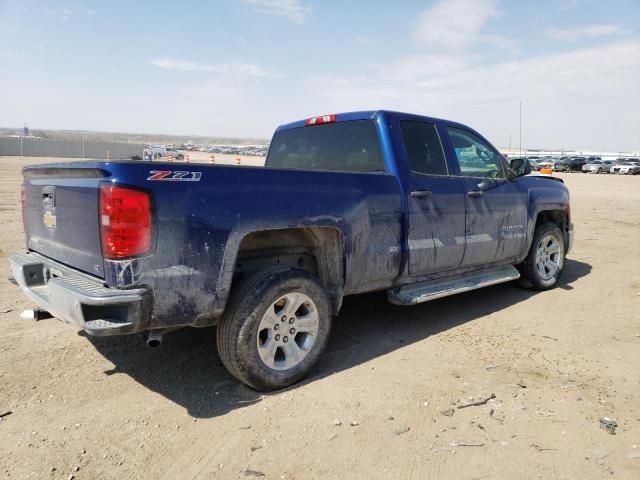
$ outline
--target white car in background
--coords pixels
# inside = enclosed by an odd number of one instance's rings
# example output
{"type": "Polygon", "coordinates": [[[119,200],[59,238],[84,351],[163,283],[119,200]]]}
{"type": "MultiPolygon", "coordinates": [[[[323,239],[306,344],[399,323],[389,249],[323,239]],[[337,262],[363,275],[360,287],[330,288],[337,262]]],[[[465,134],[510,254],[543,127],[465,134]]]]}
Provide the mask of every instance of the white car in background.
{"type": "Polygon", "coordinates": [[[158,160],[162,158],[166,158],[175,159],[181,161],[184,159],[183,153],[172,146],[156,145],[151,145],[150,149],[153,155],[153,160],[158,160]]]}
{"type": "Polygon", "coordinates": [[[611,168],[614,164],[614,161],[606,160],[595,159],[590,161],[581,168],[584,173],[609,173],[611,168]]]}
{"type": "Polygon", "coordinates": [[[632,161],[626,161],[613,165],[610,170],[610,173],[624,174],[628,174],[633,175],[640,174],[640,162],[632,161]]]}

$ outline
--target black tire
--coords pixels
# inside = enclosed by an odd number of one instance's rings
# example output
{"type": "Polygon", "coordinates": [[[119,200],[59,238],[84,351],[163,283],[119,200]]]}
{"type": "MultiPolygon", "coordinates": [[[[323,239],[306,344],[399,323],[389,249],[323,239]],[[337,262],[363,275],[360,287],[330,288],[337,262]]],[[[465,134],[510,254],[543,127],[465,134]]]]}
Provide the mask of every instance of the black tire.
{"type": "Polygon", "coordinates": [[[521,287],[539,290],[547,290],[555,287],[563,271],[566,253],[564,238],[561,230],[556,224],[549,222],[538,224],[534,233],[534,237],[528,254],[524,261],[517,266],[521,276],[518,283],[521,287]],[[560,266],[553,276],[547,279],[544,279],[536,267],[536,253],[538,246],[543,238],[548,235],[552,235],[556,238],[560,247],[560,266]]]}
{"type": "Polygon", "coordinates": [[[233,376],[247,385],[257,390],[266,391],[284,388],[293,384],[305,377],[317,362],[324,350],[328,341],[332,320],[329,300],[323,288],[314,276],[303,270],[287,267],[273,267],[264,270],[239,282],[233,290],[222,319],[217,326],[217,347],[222,362],[233,376]],[[292,368],[285,370],[272,369],[261,359],[257,346],[260,323],[267,309],[282,296],[292,292],[301,292],[313,301],[317,310],[319,321],[317,334],[313,343],[303,360],[292,368]]]}

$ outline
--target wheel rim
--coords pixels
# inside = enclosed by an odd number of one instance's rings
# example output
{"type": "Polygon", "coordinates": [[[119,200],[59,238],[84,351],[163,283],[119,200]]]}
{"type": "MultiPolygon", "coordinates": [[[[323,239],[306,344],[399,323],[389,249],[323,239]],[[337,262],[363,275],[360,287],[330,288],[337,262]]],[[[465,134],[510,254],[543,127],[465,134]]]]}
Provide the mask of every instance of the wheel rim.
{"type": "Polygon", "coordinates": [[[319,325],[319,317],[317,307],[310,297],[300,292],[290,292],[280,297],[270,305],[264,314],[259,325],[257,339],[257,346],[260,357],[267,367],[277,370],[286,370],[296,367],[306,358],[314,344],[318,333],[319,325]]]}
{"type": "Polygon", "coordinates": [[[552,279],[562,267],[563,261],[562,246],[558,238],[554,235],[548,234],[541,239],[538,244],[536,250],[536,269],[541,279],[546,280],[552,279]]]}

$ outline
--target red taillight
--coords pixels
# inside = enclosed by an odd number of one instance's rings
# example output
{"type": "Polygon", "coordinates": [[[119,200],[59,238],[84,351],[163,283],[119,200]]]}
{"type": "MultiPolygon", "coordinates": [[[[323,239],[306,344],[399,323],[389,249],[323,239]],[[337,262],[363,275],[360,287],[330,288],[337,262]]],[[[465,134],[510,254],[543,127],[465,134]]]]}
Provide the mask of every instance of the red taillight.
{"type": "Polygon", "coordinates": [[[151,242],[151,206],[149,194],[130,188],[103,184],[100,188],[100,226],[102,245],[102,251],[105,258],[118,259],[142,255],[150,250],[151,242]]]}
{"type": "Polygon", "coordinates": [[[310,118],[306,120],[305,125],[305,126],[309,126],[318,125],[329,123],[334,123],[336,120],[336,115],[331,114],[333,115],[327,115],[310,118]]]}

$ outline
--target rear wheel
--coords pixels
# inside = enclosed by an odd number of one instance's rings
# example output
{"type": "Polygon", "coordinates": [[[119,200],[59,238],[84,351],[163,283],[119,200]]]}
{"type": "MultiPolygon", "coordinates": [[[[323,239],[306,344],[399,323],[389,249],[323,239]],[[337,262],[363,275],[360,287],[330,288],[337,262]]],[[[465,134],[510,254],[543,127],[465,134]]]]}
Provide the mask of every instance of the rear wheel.
{"type": "Polygon", "coordinates": [[[547,290],[555,287],[562,272],[564,267],[565,255],[564,237],[560,229],[556,224],[549,222],[539,224],[535,231],[534,238],[530,250],[525,260],[518,267],[521,274],[520,282],[521,286],[538,290],[547,290]]]}
{"type": "Polygon", "coordinates": [[[237,379],[258,390],[272,390],[286,387],[300,380],[312,369],[324,350],[329,336],[331,321],[330,304],[324,289],[314,277],[306,271],[285,267],[273,267],[241,281],[234,290],[222,320],[217,326],[217,345],[222,362],[237,379]]]}

